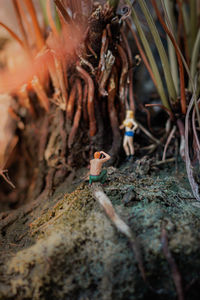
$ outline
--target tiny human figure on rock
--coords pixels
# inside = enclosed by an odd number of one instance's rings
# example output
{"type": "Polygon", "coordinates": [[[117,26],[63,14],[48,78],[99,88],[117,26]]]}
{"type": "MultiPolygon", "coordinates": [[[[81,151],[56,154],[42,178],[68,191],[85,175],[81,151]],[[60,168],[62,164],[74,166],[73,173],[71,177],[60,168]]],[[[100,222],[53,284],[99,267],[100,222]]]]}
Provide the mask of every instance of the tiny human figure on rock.
{"type": "Polygon", "coordinates": [[[123,147],[125,151],[127,158],[126,160],[131,162],[132,160],[133,162],[133,157],[135,152],[134,147],[133,141],[135,132],[138,126],[135,120],[134,119],[134,112],[131,110],[127,110],[126,113],[126,117],[122,125],[118,128],[122,129],[125,128],[125,130],[123,142],[123,147]]]}
{"type": "Polygon", "coordinates": [[[102,170],[102,168],[103,164],[111,158],[109,154],[108,154],[103,151],[99,151],[101,152],[95,152],[94,155],[94,159],[90,160],[90,169],[89,182],[90,186],[93,182],[99,182],[103,184],[104,184],[107,178],[107,170],[105,169],[102,170]]]}

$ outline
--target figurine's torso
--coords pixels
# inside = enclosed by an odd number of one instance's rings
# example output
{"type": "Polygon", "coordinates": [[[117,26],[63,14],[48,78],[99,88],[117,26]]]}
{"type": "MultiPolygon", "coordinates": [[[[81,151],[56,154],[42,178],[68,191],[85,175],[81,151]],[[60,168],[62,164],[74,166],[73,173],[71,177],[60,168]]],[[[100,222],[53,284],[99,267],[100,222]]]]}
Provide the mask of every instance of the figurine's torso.
{"type": "Polygon", "coordinates": [[[133,132],[134,131],[133,128],[136,123],[132,118],[126,118],[123,123],[125,127],[125,132],[131,132],[129,131],[133,132]]]}
{"type": "Polygon", "coordinates": [[[102,166],[103,162],[99,159],[92,159],[90,162],[90,175],[95,175],[95,176],[100,174],[102,169],[102,166]]]}

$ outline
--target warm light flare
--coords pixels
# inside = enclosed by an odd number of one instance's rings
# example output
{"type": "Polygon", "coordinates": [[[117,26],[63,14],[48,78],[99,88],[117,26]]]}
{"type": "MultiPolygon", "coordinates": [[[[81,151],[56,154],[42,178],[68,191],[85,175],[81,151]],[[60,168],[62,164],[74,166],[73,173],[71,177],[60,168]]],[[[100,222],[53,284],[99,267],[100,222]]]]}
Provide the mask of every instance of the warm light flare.
{"type": "Polygon", "coordinates": [[[18,54],[16,53],[7,60],[10,62],[6,70],[0,71],[0,93],[8,93],[15,92],[20,89],[23,84],[28,83],[28,85],[35,75],[39,77],[41,81],[46,78],[49,68],[54,62],[54,55],[64,63],[67,64],[71,63],[76,57],[76,51],[83,37],[83,33],[79,29],[75,28],[71,25],[65,25],[59,37],[56,37],[52,34],[50,34],[46,42],[46,46],[33,58],[22,50],[18,54]]]}

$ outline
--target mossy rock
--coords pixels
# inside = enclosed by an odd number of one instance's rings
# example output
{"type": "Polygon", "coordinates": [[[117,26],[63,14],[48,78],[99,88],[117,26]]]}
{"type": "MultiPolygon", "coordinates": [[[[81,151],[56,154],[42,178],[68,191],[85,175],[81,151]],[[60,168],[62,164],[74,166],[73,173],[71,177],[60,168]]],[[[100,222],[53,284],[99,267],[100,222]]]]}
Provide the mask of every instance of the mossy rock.
{"type": "MultiPolygon", "coordinates": [[[[169,250],[182,277],[182,285],[188,300],[197,300],[200,290],[198,286],[200,263],[199,241],[200,237],[200,209],[194,199],[190,190],[183,166],[176,176],[173,168],[167,168],[161,170],[150,167],[146,175],[141,175],[138,162],[132,165],[126,165],[119,169],[109,167],[108,172],[108,184],[104,188],[105,193],[109,196],[117,212],[135,233],[140,244],[147,278],[147,283],[143,281],[133,252],[126,237],[119,233],[93,198],[88,183],[83,183],[71,193],[67,193],[67,189],[64,184],[56,195],[41,202],[40,206],[33,212],[32,221],[29,225],[27,234],[22,240],[29,239],[29,243],[7,256],[6,261],[1,261],[0,272],[3,276],[0,285],[0,299],[57,299],[61,300],[112,299],[147,299],[151,296],[155,299],[176,299],[177,295],[171,267],[164,254],[161,239],[162,227],[166,231],[169,244],[169,250]],[[130,198],[128,204],[123,201],[124,196],[131,191],[134,192],[134,197],[130,198]]],[[[11,234],[13,224],[8,230],[7,235],[11,234]]],[[[24,226],[22,220],[19,226],[24,226]]]]}

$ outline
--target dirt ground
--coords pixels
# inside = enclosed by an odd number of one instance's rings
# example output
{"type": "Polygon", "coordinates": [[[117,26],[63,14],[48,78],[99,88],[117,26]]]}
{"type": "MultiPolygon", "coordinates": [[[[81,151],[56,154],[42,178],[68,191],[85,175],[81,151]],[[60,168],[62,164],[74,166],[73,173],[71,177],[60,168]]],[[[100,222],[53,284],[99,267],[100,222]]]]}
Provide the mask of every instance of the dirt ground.
{"type": "Polygon", "coordinates": [[[181,299],[181,293],[189,300],[199,299],[199,281],[200,259],[199,243],[200,235],[200,207],[193,197],[188,182],[184,165],[179,163],[177,171],[173,163],[157,166],[155,160],[144,157],[132,163],[124,164],[120,168],[109,167],[107,185],[103,187],[105,192],[111,200],[117,212],[130,227],[137,237],[143,259],[147,280],[143,281],[133,252],[126,237],[119,233],[106,216],[103,210],[94,199],[87,181],[78,182],[85,170],[79,172],[73,183],[65,182],[57,189],[51,197],[42,197],[31,205],[26,205],[8,215],[4,212],[1,216],[0,259],[0,299],[66,299],[74,300],[117,299],[147,299],[151,296],[155,299],[176,299],[181,299]]]}

